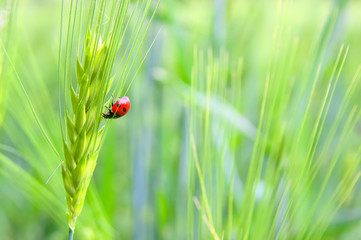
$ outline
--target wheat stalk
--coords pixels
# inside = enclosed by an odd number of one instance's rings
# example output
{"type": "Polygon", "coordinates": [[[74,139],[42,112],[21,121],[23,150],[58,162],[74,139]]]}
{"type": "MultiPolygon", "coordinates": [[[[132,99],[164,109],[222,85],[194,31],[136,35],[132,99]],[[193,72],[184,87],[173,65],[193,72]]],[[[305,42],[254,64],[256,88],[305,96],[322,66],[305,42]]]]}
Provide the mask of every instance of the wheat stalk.
{"type": "MultiPolygon", "coordinates": [[[[144,24],[152,5],[153,0],[142,1],[135,4],[128,18],[127,15],[131,1],[102,1],[92,1],[90,5],[91,13],[88,20],[88,29],[82,51],[78,46],[81,33],[80,28],[83,18],[82,1],[71,1],[66,38],[60,32],[60,46],[65,39],[65,49],[64,56],[59,49],[59,77],[63,77],[64,99],[59,99],[59,106],[64,103],[65,126],[62,125],[64,160],[62,167],[62,174],[63,182],[66,192],[67,211],[69,230],[69,239],[73,238],[76,221],[82,210],[87,190],[96,165],[99,151],[107,124],[100,126],[105,100],[111,88],[114,79],[120,78],[113,90],[117,97],[123,90],[129,74],[132,70],[134,62],[138,59],[138,55],[158,5],[156,5],[148,24],[144,24]],[[115,72],[112,71],[115,64],[115,59],[120,48],[124,54],[115,72]],[[125,49],[121,48],[126,33],[131,34],[125,49]],[[72,57],[73,47],[77,51],[76,64],[72,63],[72,57]],[[76,82],[73,77],[70,65],[76,65],[76,82]],[[106,14],[107,5],[112,7],[110,13],[106,14]],[[133,29],[127,32],[128,26],[132,25],[133,29]],[[133,13],[136,13],[136,19],[132,20],[133,13]],[[64,65],[61,66],[61,59],[64,59],[64,65]],[[104,44],[102,41],[101,34],[104,38],[104,44]]],[[[64,18],[62,9],[62,19],[60,29],[63,29],[64,18]]],[[[132,79],[128,85],[126,93],[132,83],[132,79]]]]}
{"type": "Polygon", "coordinates": [[[62,166],[62,174],[66,195],[68,223],[72,233],[75,228],[75,222],[81,211],[83,206],[86,193],[97,161],[99,145],[102,133],[104,128],[99,129],[101,118],[103,96],[108,92],[107,88],[109,81],[103,78],[104,73],[103,69],[107,58],[107,47],[101,43],[101,39],[97,44],[96,39],[96,34],[93,35],[88,31],[85,43],[85,55],[83,64],[77,59],[76,73],[77,77],[77,91],[70,85],[71,102],[73,114],[66,112],[66,120],[67,136],[65,135],[63,139],[63,145],[65,162],[62,166]]]}

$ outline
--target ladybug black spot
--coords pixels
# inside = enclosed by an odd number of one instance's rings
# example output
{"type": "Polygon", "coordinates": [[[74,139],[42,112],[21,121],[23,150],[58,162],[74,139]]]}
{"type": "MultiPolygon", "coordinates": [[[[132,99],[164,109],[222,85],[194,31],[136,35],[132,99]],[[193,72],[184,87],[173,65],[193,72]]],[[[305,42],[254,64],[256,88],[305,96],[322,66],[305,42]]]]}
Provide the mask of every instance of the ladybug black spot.
{"type": "Polygon", "coordinates": [[[123,111],[126,112],[126,108],[124,106],[123,111]]]}
{"type": "Polygon", "coordinates": [[[117,104],[117,108],[118,107],[121,105],[117,104]]]}

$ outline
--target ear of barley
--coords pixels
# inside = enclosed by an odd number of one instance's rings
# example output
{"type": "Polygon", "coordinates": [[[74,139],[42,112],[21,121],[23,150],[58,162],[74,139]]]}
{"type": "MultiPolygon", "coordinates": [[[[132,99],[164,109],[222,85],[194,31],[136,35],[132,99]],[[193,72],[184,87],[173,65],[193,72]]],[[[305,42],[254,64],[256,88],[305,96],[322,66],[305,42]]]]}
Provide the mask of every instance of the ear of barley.
{"type": "Polygon", "coordinates": [[[76,66],[77,86],[70,86],[72,112],[66,112],[66,124],[67,132],[63,140],[63,145],[65,161],[62,167],[62,175],[66,193],[67,210],[69,227],[74,230],[76,220],[82,209],[85,197],[97,160],[99,144],[103,130],[98,130],[100,125],[102,106],[101,102],[103,97],[107,92],[107,80],[104,79],[104,64],[106,64],[107,54],[107,46],[102,43],[100,39],[96,42],[97,36],[88,31],[84,47],[85,51],[85,56],[82,64],[78,57],[76,66]]]}
{"type": "MultiPolygon", "coordinates": [[[[82,1],[71,1],[69,8],[69,20],[64,38],[62,31],[66,21],[62,13],[60,41],[60,46],[65,46],[64,54],[59,49],[59,78],[63,78],[64,93],[60,94],[59,105],[64,104],[64,115],[60,114],[63,140],[64,163],[62,165],[62,174],[63,182],[66,192],[66,196],[69,231],[69,239],[71,239],[75,228],[77,218],[81,213],[89,184],[96,165],[99,151],[107,124],[100,126],[105,100],[111,88],[117,97],[124,90],[119,86],[124,86],[137,60],[149,27],[159,3],[156,5],[148,24],[144,24],[154,0],[136,1],[128,18],[127,14],[131,4],[130,0],[120,1],[99,0],[91,2],[89,19],[85,17],[82,1]],[[82,33],[81,26],[83,21],[88,23],[88,29],[83,46],[79,47],[82,33]],[[114,72],[116,55],[122,50],[123,55],[114,72]],[[115,87],[111,85],[115,78],[117,83],[115,87]],[[76,52],[76,62],[73,62],[74,52],[76,52]],[[125,35],[130,36],[127,40],[123,39],[125,35]],[[123,46],[123,40],[129,42],[123,46]],[[63,125],[62,115],[66,119],[63,125]],[[112,6],[109,13],[107,6],[112,6]],[[75,75],[71,67],[75,69],[75,75]],[[76,75],[76,81],[72,78],[76,75]]],[[[128,83],[129,88],[133,80],[128,83]]]]}

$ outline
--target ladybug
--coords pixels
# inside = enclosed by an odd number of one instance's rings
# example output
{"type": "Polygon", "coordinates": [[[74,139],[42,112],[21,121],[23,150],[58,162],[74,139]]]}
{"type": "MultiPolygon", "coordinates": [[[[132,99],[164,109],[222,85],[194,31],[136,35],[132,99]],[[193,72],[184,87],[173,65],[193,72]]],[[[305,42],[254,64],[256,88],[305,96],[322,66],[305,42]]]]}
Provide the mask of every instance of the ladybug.
{"type": "Polygon", "coordinates": [[[110,118],[115,118],[113,119],[119,118],[123,116],[129,111],[130,107],[130,101],[128,97],[127,96],[123,96],[125,97],[120,98],[119,97],[115,103],[113,103],[114,99],[112,96],[113,100],[110,106],[109,107],[105,106],[109,111],[107,113],[103,113],[102,116],[107,119],[110,118]]]}

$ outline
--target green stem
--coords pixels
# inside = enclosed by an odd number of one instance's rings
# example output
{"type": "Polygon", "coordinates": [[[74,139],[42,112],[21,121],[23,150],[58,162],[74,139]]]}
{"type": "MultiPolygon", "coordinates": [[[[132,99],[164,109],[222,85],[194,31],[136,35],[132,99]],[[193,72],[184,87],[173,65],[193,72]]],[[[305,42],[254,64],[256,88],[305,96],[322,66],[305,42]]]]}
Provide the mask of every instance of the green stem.
{"type": "Polygon", "coordinates": [[[74,230],[71,228],[69,228],[69,233],[68,240],[73,240],[73,238],[74,230]]]}

